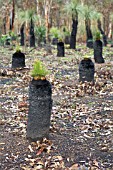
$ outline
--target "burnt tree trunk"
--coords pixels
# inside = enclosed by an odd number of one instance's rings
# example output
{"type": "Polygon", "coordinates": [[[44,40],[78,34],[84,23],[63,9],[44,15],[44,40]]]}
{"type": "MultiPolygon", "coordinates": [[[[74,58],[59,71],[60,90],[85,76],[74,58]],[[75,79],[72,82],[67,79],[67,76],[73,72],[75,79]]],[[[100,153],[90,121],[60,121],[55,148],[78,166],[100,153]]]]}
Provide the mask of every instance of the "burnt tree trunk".
{"type": "Polygon", "coordinates": [[[31,17],[30,28],[30,47],[35,47],[35,39],[34,28],[34,24],[32,19],[31,17]]]}
{"type": "Polygon", "coordinates": [[[98,28],[100,31],[103,37],[104,46],[107,46],[107,38],[103,30],[101,24],[101,22],[98,18],[97,25],[98,23],[98,28]]]}
{"type": "Polygon", "coordinates": [[[86,46],[90,48],[93,48],[93,37],[91,29],[91,23],[90,19],[85,19],[85,24],[86,30],[87,40],[86,44],[88,44],[86,46]]]}
{"type": "Polygon", "coordinates": [[[4,17],[3,20],[3,24],[4,34],[6,34],[6,17],[4,17]]]}
{"type": "Polygon", "coordinates": [[[96,63],[104,63],[104,59],[102,55],[102,50],[103,46],[102,45],[102,41],[100,40],[96,40],[94,43],[94,59],[96,63]]]}
{"type": "Polygon", "coordinates": [[[51,99],[52,94],[52,90],[50,82],[46,80],[34,80],[34,79],[30,82],[29,89],[29,110],[28,115],[27,132],[27,137],[30,141],[34,141],[41,140],[46,137],[47,138],[49,137],[50,119],[51,115],[52,103],[52,97],[51,99]]]}
{"type": "Polygon", "coordinates": [[[25,57],[24,53],[23,53],[20,51],[16,52],[15,52],[12,57],[12,68],[20,68],[23,67],[21,68],[25,67],[25,57]]]}
{"type": "Polygon", "coordinates": [[[62,42],[58,42],[57,45],[57,56],[60,57],[64,57],[65,54],[64,49],[64,43],[62,42]]]}
{"type": "Polygon", "coordinates": [[[70,38],[70,49],[76,49],[76,37],[77,33],[78,19],[78,13],[76,13],[76,17],[75,19],[72,15],[72,30],[70,38]]]}
{"type": "Polygon", "coordinates": [[[24,33],[25,23],[23,23],[20,29],[20,37],[21,35],[20,40],[20,45],[23,46],[24,46],[24,33]]]}
{"type": "Polygon", "coordinates": [[[94,77],[95,69],[94,64],[91,59],[84,59],[80,62],[79,67],[79,81],[82,82],[86,82],[84,81],[92,82],[90,81],[94,82],[94,77]]]}

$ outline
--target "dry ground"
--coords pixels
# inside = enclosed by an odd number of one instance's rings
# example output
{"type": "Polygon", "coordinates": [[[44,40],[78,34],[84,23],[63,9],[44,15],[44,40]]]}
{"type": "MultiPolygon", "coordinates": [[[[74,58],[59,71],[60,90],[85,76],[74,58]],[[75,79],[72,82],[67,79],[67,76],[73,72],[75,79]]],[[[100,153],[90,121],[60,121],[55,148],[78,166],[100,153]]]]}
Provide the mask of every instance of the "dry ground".
{"type": "MultiPolygon", "coordinates": [[[[78,65],[84,54],[90,55],[91,51],[81,46],[79,51],[77,51],[66,49],[65,57],[56,58],[56,51],[53,47],[52,54],[47,54],[44,49],[35,49],[29,53],[27,48],[26,57],[26,68],[17,70],[16,71],[11,69],[11,58],[14,50],[10,48],[1,48],[0,53],[0,105],[0,128],[0,160],[0,170],[34,170],[38,169],[47,170],[51,169],[60,170],[81,170],[85,169],[96,170],[100,169],[103,170],[113,170],[113,55],[109,54],[113,49],[107,48],[104,52],[105,64],[95,64],[95,85],[88,83],[82,84],[78,82],[78,65]],[[46,66],[51,72],[48,78],[52,85],[53,96],[52,94],[53,102],[53,106],[51,118],[50,136],[49,140],[45,139],[43,142],[31,143],[26,139],[26,127],[28,111],[28,88],[31,77],[29,76],[29,72],[32,67],[32,64],[35,58],[40,58],[46,65],[46,66]]],[[[93,56],[91,56],[91,57],[93,61],[93,56]]]]}

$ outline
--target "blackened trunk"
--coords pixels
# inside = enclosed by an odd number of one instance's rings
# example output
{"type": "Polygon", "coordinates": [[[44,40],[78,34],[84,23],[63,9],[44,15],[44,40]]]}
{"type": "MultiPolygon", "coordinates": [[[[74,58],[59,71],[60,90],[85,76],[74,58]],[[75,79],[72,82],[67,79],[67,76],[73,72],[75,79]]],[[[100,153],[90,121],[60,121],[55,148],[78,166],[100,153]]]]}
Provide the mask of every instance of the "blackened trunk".
{"type": "Polygon", "coordinates": [[[70,44],[70,36],[65,36],[65,44],[70,44]]]}
{"type": "Polygon", "coordinates": [[[75,20],[73,16],[72,19],[72,30],[70,38],[70,48],[72,49],[76,49],[76,37],[77,33],[78,19],[78,14],[76,14],[76,18],[75,20]]]}
{"type": "Polygon", "coordinates": [[[51,99],[52,93],[51,84],[46,80],[32,80],[29,86],[29,110],[28,115],[27,132],[27,137],[30,141],[34,141],[41,140],[44,138],[48,138],[49,134],[50,122],[51,113],[52,105],[52,97],[51,99]]]}
{"type": "Polygon", "coordinates": [[[35,39],[34,28],[34,24],[32,19],[31,17],[30,30],[30,47],[35,47],[35,39]]]}
{"type": "Polygon", "coordinates": [[[94,43],[94,59],[96,63],[104,63],[104,59],[102,55],[103,45],[102,46],[102,41],[100,40],[96,40],[94,43]]]}
{"type": "Polygon", "coordinates": [[[4,34],[6,34],[6,17],[4,17],[3,20],[3,22],[4,34]]]}
{"type": "Polygon", "coordinates": [[[94,82],[94,77],[95,69],[94,64],[91,59],[84,59],[80,62],[79,67],[79,81],[82,82],[86,82],[84,81],[92,82],[90,81],[94,82]]]}
{"type": "Polygon", "coordinates": [[[12,57],[12,68],[26,67],[25,66],[25,57],[24,53],[23,53],[19,51],[20,52],[15,52],[12,57]]]}
{"type": "Polygon", "coordinates": [[[20,45],[23,46],[24,46],[24,31],[25,23],[23,23],[20,29],[20,34],[21,38],[20,39],[20,45]]]}
{"type": "Polygon", "coordinates": [[[52,41],[52,45],[57,45],[58,41],[58,38],[53,38],[52,41]]]}
{"type": "Polygon", "coordinates": [[[85,21],[86,31],[87,39],[86,46],[90,48],[93,48],[93,37],[91,29],[91,23],[90,19],[86,19],[85,21]]]}
{"type": "Polygon", "coordinates": [[[64,57],[65,54],[64,49],[64,43],[62,42],[58,42],[57,45],[57,56],[60,57],[64,57]]]}
{"type": "Polygon", "coordinates": [[[104,32],[101,25],[101,22],[98,18],[97,24],[98,22],[98,28],[100,31],[103,37],[104,46],[107,46],[107,37],[104,32]]]}

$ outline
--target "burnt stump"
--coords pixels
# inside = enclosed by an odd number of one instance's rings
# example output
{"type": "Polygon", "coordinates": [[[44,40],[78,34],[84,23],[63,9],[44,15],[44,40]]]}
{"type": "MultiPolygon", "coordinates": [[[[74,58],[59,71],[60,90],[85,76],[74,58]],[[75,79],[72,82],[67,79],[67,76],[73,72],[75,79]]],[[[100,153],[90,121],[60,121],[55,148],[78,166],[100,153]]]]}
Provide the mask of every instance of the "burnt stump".
{"type": "Polygon", "coordinates": [[[57,56],[60,57],[64,57],[65,53],[64,44],[63,42],[58,42],[57,45],[57,56]]]}
{"type": "Polygon", "coordinates": [[[86,82],[84,81],[92,82],[90,81],[94,82],[94,77],[95,69],[94,64],[91,59],[84,59],[80,62],[79,67],[79,81],[82,82],[86,82]]]}
{"type": "Polygon", "coordinates": [[[27,139],[31,141],[34,141],[41,140],[44,138],[48,138],[49,136],[50,121],[52,105],[52,99],[51,97],[52,93],[51,84],[46,80],[35,80],[33,79],[30,84],[29,87],[29,110],[28,115],[27,132],[27,139]]]}
{"type": "Polygon", "coordinates": [[[25,67],[25,57],[24,53],[23,53],[20,51],[16,52],[15,52],[12,57],[12,68],[16,68],[25,67]]]}
{"type": "Polygon", "coordinates": [[[102,54],[103,48],[102,41],[100,40],[96,40],[94,43],[94,59],[96,63],[104,63],[105,62],[103,57],[102,54]]]}

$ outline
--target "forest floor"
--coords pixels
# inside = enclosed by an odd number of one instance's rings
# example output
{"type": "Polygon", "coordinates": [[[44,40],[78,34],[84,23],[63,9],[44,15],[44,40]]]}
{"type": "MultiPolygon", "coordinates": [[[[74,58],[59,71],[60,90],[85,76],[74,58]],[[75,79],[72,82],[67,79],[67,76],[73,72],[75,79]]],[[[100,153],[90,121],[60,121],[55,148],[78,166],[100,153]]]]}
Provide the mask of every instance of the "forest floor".
{"type": "Polygon", "coordinates": [[[11,60],[14,49],[10,47],[0,47],[0,170],[35,170],[39,169],[44,170],[94,170],[113,170],[113,48],[105,47],[103,54],[105,60],[105,64],[95,64],[95,85],[86,82],[81,84],[78,80],[79,76],[78,69],[79,63],[86,54],[90,56],[93,61],[93,52],[91,49],[87,49],[84,45],[79,45],[77,51],[69,49],[66,49],[65,53],[65,57],[56,57],[56,48],[52,46],[52,53],[48,53],[44,48],[29,49],[29,48],[24,49],[26,56],[26,68],[17,70],[11,69],[11,60]],[[32,67],[33,61],[38,58],[43,61],[48,69],[50,70],[50,74],[47,78],[52,83],[52,93],[53,103],[51,119],[50,135],[49,140],[45,139],[41,142],[38,141],[30,143],[26,138],[26,128],[28,113],[28,89],[31,78],[29,73],[32,67]]]}

